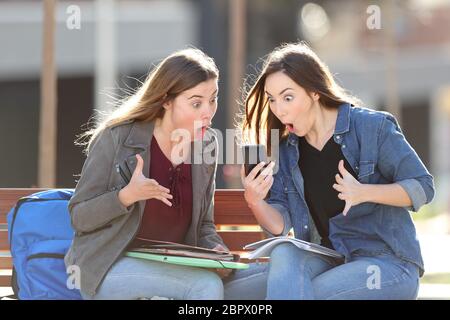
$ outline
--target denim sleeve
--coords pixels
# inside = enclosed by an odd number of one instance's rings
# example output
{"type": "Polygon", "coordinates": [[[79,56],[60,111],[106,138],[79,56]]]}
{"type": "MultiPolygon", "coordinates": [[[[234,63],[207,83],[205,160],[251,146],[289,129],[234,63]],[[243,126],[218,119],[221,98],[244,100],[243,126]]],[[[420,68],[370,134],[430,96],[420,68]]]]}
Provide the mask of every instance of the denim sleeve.
{"type": "Polygon", "coordinates": [[[282,174],[279,170],[278,173],[274,175],[274,181],[272,186],[270,190],[270,195],[267,203],[277,210],[282,216],[284,223],[284,227],[282,233],[279,235],[275,235],[270,232],[264,228],[263,229],[268,235],[272,237],[276,236],[287,235],[289,231],[292,227],[290,216],[290,214],[287,197],[283,190],[282,174]]]}
{"type": "Polygon", "coordinates": [[[391,114],[387,114],[383,121],[380,132],[378,162],[378,167],[382,175],[388,179],[402,186],[409,196],[413,205],[406,209],[417,212],[423,205],[432,201],[435,191],[433,177],[428,171],[416,152],[406,140],[396,119],[391,114]]]}

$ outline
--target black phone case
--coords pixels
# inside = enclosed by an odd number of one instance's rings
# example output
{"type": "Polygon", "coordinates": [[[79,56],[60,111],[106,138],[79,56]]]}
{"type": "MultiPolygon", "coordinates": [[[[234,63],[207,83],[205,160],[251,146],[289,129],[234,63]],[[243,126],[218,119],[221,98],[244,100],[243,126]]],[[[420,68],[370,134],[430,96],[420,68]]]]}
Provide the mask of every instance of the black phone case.
{"type": "MultiPolygon", "coordinates": [[[[268,165],[267,161],[267,157],[265,153],[265,147],[262,145],[253,145],[251,146],[245,146],[243,147],[244,157],[244,167],[245,175],[247,176],[257,165],[259,163],[264,160],[266,163],[263,169],[268,165]],[[250,163],[249,155],[250,149],[257,149],[257,159],[256,163],[250,163]],[[261,150],[263,150],[262,154],[264,155],[262,159],[261,156],[261,150]]],[[[262,170],[260,170],[257,175],[258,176],[259,174],[262,170]]]]}

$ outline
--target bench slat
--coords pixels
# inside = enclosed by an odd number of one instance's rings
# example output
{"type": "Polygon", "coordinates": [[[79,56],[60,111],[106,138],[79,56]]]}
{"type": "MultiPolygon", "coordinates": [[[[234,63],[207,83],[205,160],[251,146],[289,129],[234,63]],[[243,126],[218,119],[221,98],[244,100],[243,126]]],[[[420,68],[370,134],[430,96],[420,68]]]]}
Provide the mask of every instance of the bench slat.
{"type": "MultiPolygon", "coordinates": [[[[229,189],[217,189],[215,195],[215,223],[218,225],[256,225],[258,224],[256,220],[247,205],[243,196],[243,190],[229,189]]],[[[0,224],[6,224],[6,216],[9,211],[21,197],[27,196],[34,193],[49,189],[30,189],[22,188],[10,189],[0,188],[0,224]]]]}
{"type": "Polygon", "coordinates": [[[6,224],[7,222],[7,218],[6,218],[9,211],[15,204],[17,201],[17,199],[12,200],[8,200],[0,199],[0,224],[6,224]]]}
{"type": "Polygon", "coordinates": [[[9,250],[8,234],[7,230],[0,230],[0,250],[9,250]]]}
{"type": "Polygon", "coordinates": [[[239,251],[243,250],[243,246],[247,244],[265,239],[265,234],[261,231],[241,231],[238,230],[234,231],[218,231],[218,234],[221,236],[225,243],[231,251],[239,251]]]}
{"type": "Polygon", "coordinates": [[[243,190],[237,189],[218,189],[215,193],[215,198],[214,214],[215,224],[220,225],[258,225],[258,223],[251,211],[248,207],[243,194],[243,190]]]}
{"type": "Polygon", "coordinates": [[[49,189],[37,188],[0,188],[0,224],[6,223],[6,216],[9,211],[21,197],[27,196],[37,192],[43,191],[49,189]]]}
{"type": "Polygon", "coordinates": [[[12,270],[0,270],[0,287],[9,287],[11,286],[12,270]]]}
{"type": "Polygon", "coordinates": [[[0,257],[0,269],[12,269],[12,258],[10,257],[0,257]]]}
{"type": "MultiPolygon", "coordinates": [[[[240,226],[259,225],[248,207],[243,196],[243,190],[233,189],[217,189],[215,193],[215,224],[218,226],[240,226]]],[[[0,287],[10,286],[11,278],[12,261],[9,253],[9,249],[6,217],[8,212],[16,203],[20,198],[38,192],[49,189],[43,188],[0,188],[0,287]]],[[[218,231],[231,251],[241,251],[243,246],[246,244],[264,239],[265,235],[262,231],[221,230],[218,231]]]]}

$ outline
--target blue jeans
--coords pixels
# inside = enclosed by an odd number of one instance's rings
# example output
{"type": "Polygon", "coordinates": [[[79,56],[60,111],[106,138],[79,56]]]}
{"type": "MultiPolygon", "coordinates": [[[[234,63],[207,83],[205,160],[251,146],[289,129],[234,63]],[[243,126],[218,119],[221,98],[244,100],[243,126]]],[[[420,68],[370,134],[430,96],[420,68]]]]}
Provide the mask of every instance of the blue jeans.
{"type": "Polygon", "coordinates": [[[389,252],[384,252],[375,256],[359,255],[354,255],[351,260],[345,263],[339,263],[334,259],[301,250],[291,244],[281,244],[272,251],[268,277],[267,294],[267,299],[297,299],[304,300],[308,299],[329,300],[333,299],[352,300],[366,300],[370,299],[383,300],[391,300],[416,299],[419,286],[419,271],[418,266],[400,259],[389,252]]]}
{"type": "Polygon", "coordinates": [[[229,276],[224,279],[224,296],[225,300],[264,300],[266,297],[267,285],[267,281],[269,269],[269,263],[250,263],[249,269],[240,270],[236,270],[229,276]]]}
{"type": "Polygon", "coordinates": [[[202,300],[206,299],[217,300],[223,299],[223,283],[219,276],[214,272],[206,269],[175,265],[152,261],[128,257],[121,257],[110,269],[97,290],[95,295],[91,296],[81,292],[83,299],[90,300],[114,300],[118,299],[123,300],[150,298],[156,296],[179,300],[202,300]]]}

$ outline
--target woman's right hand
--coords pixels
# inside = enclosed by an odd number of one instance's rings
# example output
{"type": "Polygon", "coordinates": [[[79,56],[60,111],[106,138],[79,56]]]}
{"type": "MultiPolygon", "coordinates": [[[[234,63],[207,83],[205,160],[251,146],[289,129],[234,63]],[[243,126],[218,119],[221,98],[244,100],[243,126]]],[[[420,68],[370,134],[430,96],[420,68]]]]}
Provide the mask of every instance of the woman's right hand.
{"type": "Polygon", "coordinates": [[[168,206],[172,206],[172,203],[167,199],[171,199],[174,197],[170,194],[170,190],[160,185],[156,180],[147,178],[143,174],[143,169],[144,163],[142,157],[138,154],[136,154],[137,164],[130,181],[128,185],[123,188],[119,193],[119,199],[123,205],[127,207],[136,202],[142,200],[157,199],[163,202],[168,206]]]}
{"type": "Polygon", "coordinates": [[[267,167],[262,170],[260,174],[256,177],[259,171],[264,167],[265,163],[261,162],[256,166],[252,169],[248,176],[245,176],[244,166],[242,166],[241,171],[241,177],[242,183],[245,189],[244,194],[245,199],[250,207],[254,206],[265,199],[274,181],[273,176],[273,170],[275,162],[271,161],[267,167]]]}

